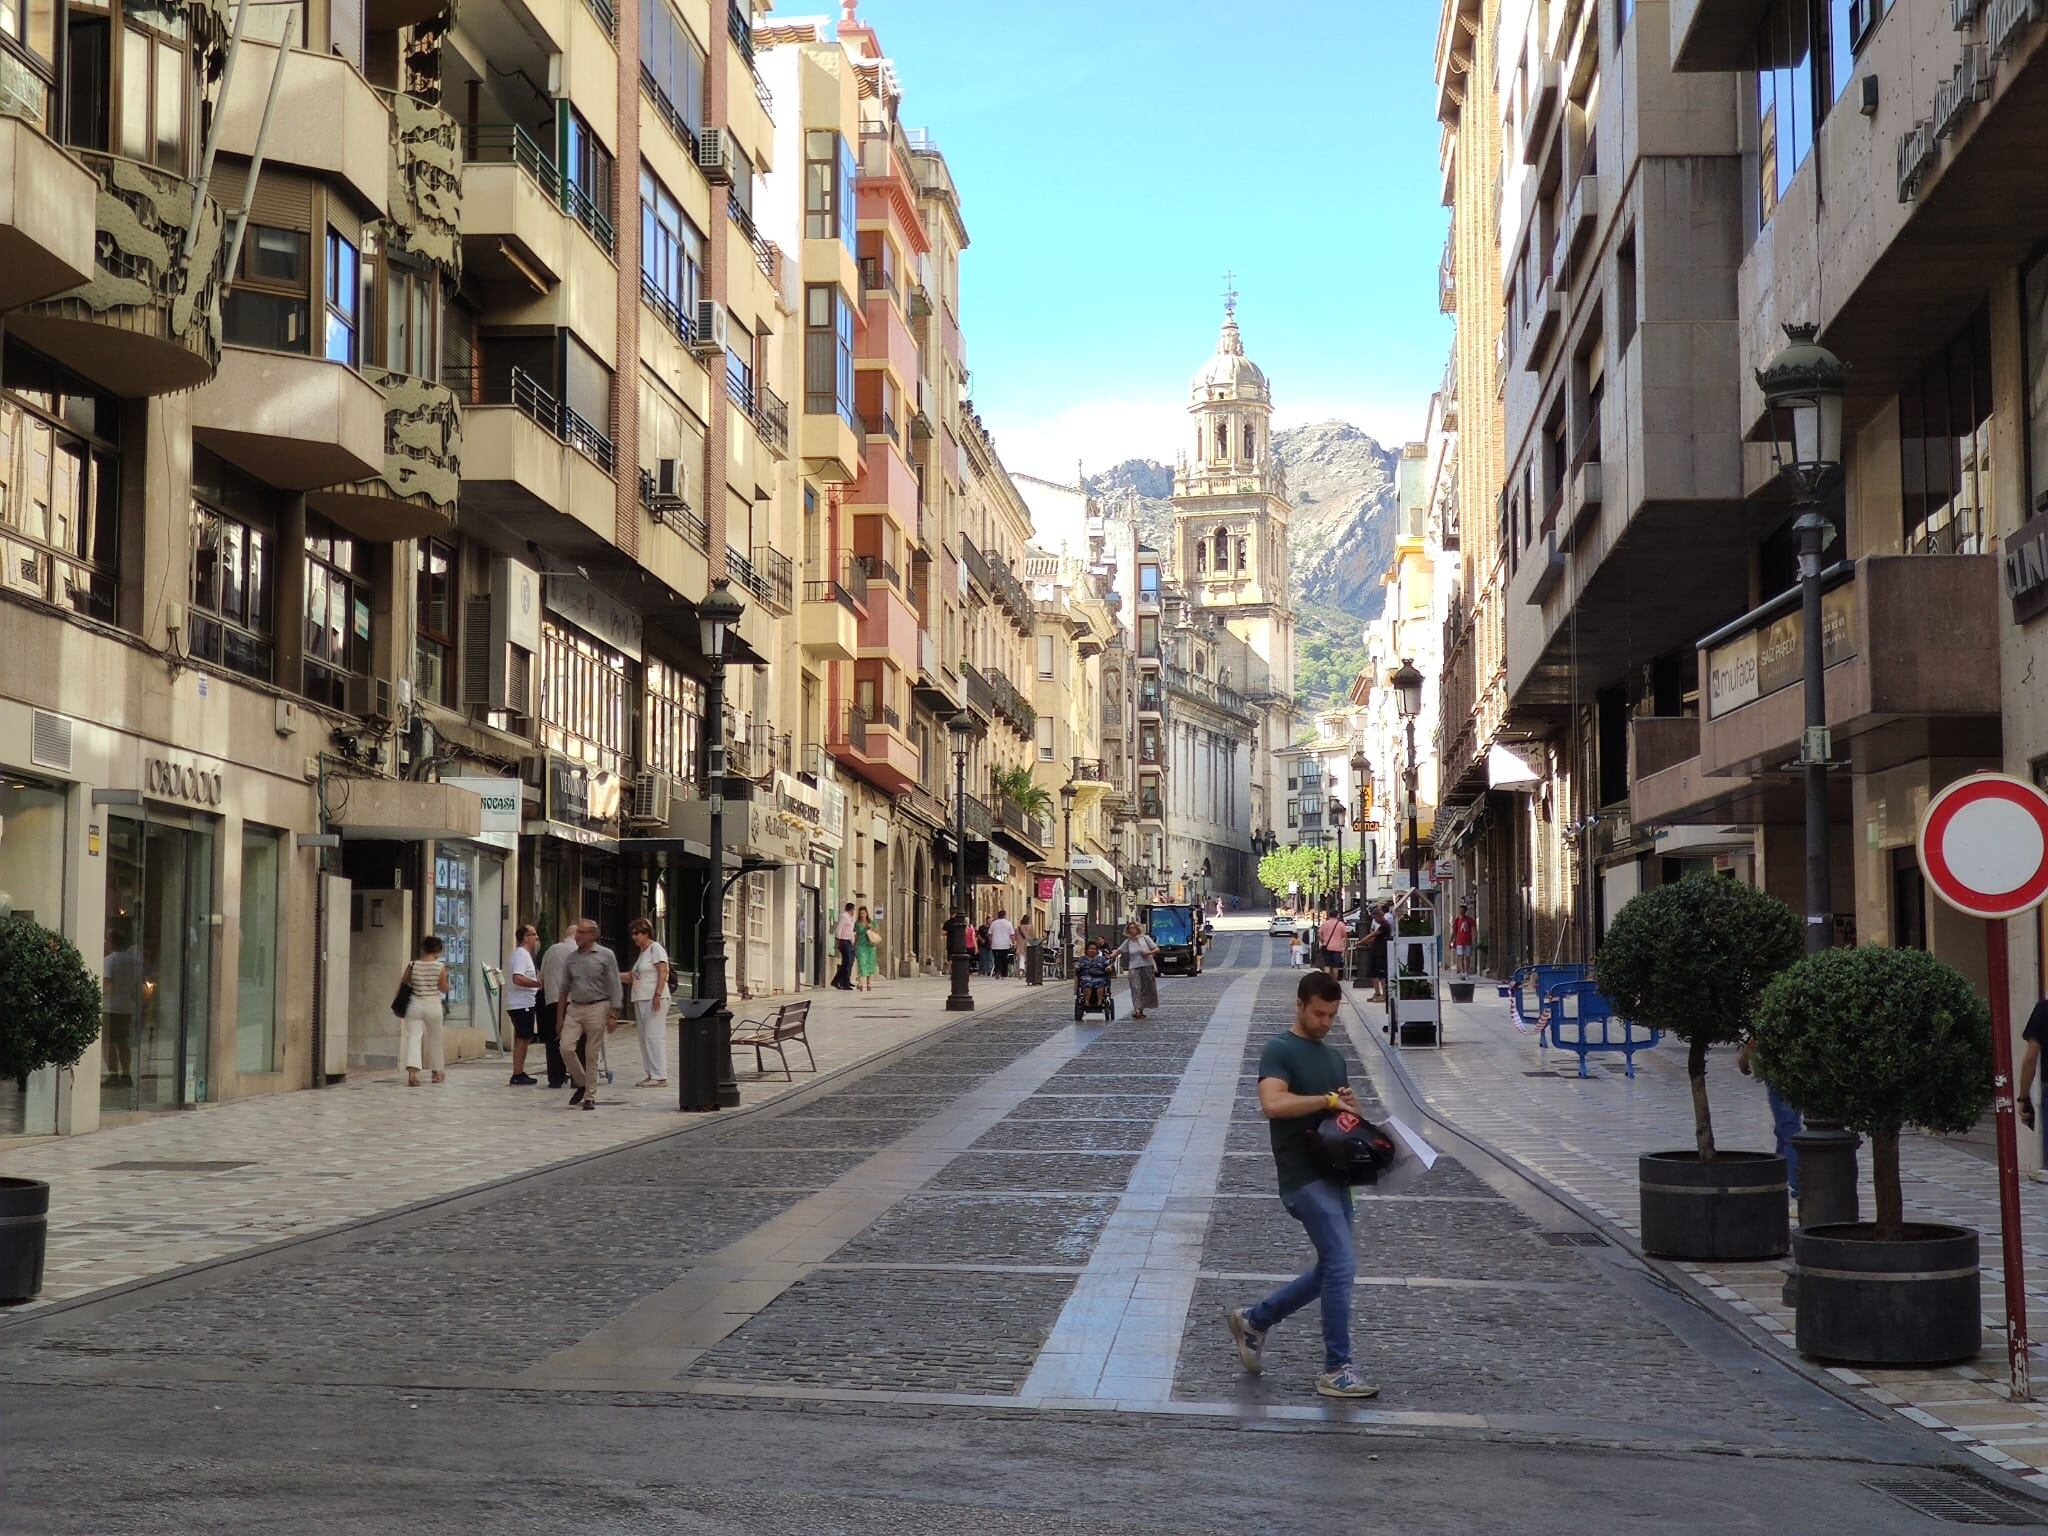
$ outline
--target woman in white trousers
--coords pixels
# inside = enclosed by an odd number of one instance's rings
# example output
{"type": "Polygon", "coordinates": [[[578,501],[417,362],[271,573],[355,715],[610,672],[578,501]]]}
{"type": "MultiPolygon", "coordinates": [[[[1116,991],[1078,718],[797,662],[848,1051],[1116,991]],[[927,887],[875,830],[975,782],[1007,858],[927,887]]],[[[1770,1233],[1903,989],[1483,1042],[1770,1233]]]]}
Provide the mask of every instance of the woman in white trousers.
{"type": "Polygon", "coordinates": [[[408,1086],[419,1086],[424,1056],[434,1084],[445,1083],[444,1031],[445,1001],[450,989],[450,972],[441,958],[443,946],[440,938],[429,935],[421,941],[418,957],[406,969],[404,983],[412,993],[403,1020],[403,1062],[406,1069],[408,1086]]]}
{"type": "Polygon", "coordinates": [[[646,1076],[637,1086],[663,1086],[667,1084],[666,1043],[670,965],[666,951],[655,939],[651,923],[644,918],[635,920],[628,929],[638,951],[631,969],[631,992],[646,1076]]]}

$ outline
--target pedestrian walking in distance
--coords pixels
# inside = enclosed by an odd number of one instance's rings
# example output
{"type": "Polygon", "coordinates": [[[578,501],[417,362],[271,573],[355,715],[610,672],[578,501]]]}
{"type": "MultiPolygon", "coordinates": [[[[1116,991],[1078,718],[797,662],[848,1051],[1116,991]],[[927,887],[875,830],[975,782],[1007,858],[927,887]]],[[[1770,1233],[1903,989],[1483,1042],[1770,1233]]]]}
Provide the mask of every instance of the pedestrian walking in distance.
{"type": "Polygon", "coordinates": [[[597,943],[596,922],[584,917],[576,925],[575,949],[567,961],[561,1044],[566,1069],[576,1086],[568,1106],[594,1110],[597,1066],[604,1038],[615,1011],[623,1005],[623,985],[617,961],[611,950],[597,943]],[[588,1051],[578,1049],[586,1040],[590,1042],[588,1051]]]}
{"type": "Polygon", "coordinates": [[[628,929],[638,951],[632,967],[632,997],[645,1074],[637,1087],[664,1086],[668,1083],[666,1056],[670,963],[666,949],[655,939],[652,924],[644,918],[635,920],[628,929]]]}
{"type": "Polygon", "coordinates": [[[835,927],[835,941],[838,958],[838,967],[831,985],[838,990],[855,990],[853,979],[856,948],[856,910],[854,902],[847,902],[844,907],[835,927]]]}
{"type": "Polygon", "coordinates": [[[1119,946],[1119,952],[1130,983],[1132,995],[1132,1019],[1146,1018],[1147,1010],[1158,1007],[1156,954],[1158,946],[1134,921],[1126,925],[1124,942],[1119,946]]]}
{"type": "Polygon", "coordinates": [[[989,925],[989,940],[996,977],[1005,979],[1010,976],[1015,952],[1015,929],[1005,910],[1000,909],[989,925]]]}
{"type": "Polygon", "coordinates": [[[871,993],[879,962],[879,928],[867,907],[863,905],[858,909],[855,920],[856,988],[871,993]]]}
{"type": "Polygon", "coordinates": [[[1452,925],[1451,935],[1455,969],[1459,975],[1472,975],[1474,955],[1475,926],[1468,906],[1461,905],[1459,913],[1452,925]]]}
{"type": "Polygon", "coordinates": [[[423,1053],[434,1084],[445,1082],[444,1033],[444,1003],[451,986],[448,968],[441,958],[442,940],[430,935],[421,940],[417,957],[407,966],[403,979],[411,994],[403,1020],[403,1059],[409,1086],[420,1086],[423,1053]]]}
{"type": "Polygon", "coordinates": [[[547,1084],[552,1090],[567,1086],[569,1080],[560,1045],[560,1030],[564,1010],[568,959],[576,950],[575,934],[576,926],[573,920],[564,927],[562,937],[541,955],[538,966],[541,984],[538,1029],[545,1049],[547,1084]]]}
{"type": "Polygon", "coordinates": [[[1334,978],[1341,978],[1349,935],[1347,926],[1339,913],[1334,909],[1329,909],[1318,931],[1318,964],[1334,978]]]}
{"type": "Polygon", "coordinates": [[[509,967],[508,1010],[514,1030],[513,1063],[510,1086],[535,1086],[538,1081],[526,1072],[526,1060],[530,1046],[537,1034],[537,1017],[541,992],[541,981],[535,957],[539,944],[539,930],[535,925],[527,924],[520,927],[509,967]]]}
{"type": "Polygon", "coordinates": [[[1342,992],[1337,979],[1317,971],[1299,982],[1294,1023],[1267,1043],[1260,1055],[1257,1090],[1260,1109],[1267,1119],[1282,1205],[1303,1227],[1316,1253],[1316,1265],[1250,1308],[1231,1308],[1225,1316],[1241,1364],[1252,1373],[1263,1371],[1262,1351],[1267,1330],[1314,1301],[1320,1300],[1325,1368],[1315,1381],[1323,1396],[1356,1399],[1378,1395],[1357,1372],[1351,1360],[1350,1317],[1356,1266],[1351,1187],[1325,1175],[1314,1160],[1308,1136],[1323,1120],[1342,1109],[1358,1113],[1343,1054],[1324,1040],[1333,1026],[1342,992]]]}

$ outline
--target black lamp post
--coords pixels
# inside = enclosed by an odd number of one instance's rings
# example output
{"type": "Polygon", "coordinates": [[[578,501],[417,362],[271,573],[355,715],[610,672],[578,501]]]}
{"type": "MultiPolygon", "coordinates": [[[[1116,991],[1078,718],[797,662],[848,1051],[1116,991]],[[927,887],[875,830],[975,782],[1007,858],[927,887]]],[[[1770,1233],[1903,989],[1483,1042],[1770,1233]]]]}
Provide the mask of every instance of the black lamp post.
{"type": "Polygon", "coordinates": [[[1408,804],[1408,849],[1407,864],[1410,881],[1411,907],[1420,902],[1420,858],[1417,805],[1419,774],[1416,743],[1416,721],[1422,709],[1423,675],[1405,658],[1390,680],[1396,693],[1399,712],[1405,722],[1407,754],[1406,780],[1408,804]]]}
{"type": "Polygon", "coordinates": [[[1061,952],[1066,959],[1071,974],[1072,957],[1070,916],[1071,912],[1073,880],[1073,859],[1072,820],[1077,791],[1075,784],[1071,780],[1060,789],[1064,824],[1065,872],[1061,916],[1061,952]]]}
{"type": "MultiPolygon", "coordinates": [[[[1352,777],[1352,791],[1358,818],[1354,825],[1358,836],[1356,888],[1362,938],[1367,917],[1366,904],[1366,879],[1364,851],[1367,845],[1367,822],[1370,818],[1371,794],[1368,779],[1369,766],[1361,744],[1353,753],[1348,764],[1352,777]]],[[[1354,947],[1353,985],[1356,989],[1367,985],[1367,955],[1370,945],[1361,944],[1354,947]]]]}
{"type": "MultiPolygon", "coordinates": [[[[726,660],[731,632],[739,623],[745,609],[724,578],[718,578],[699,607],[701,648],[710,665],[705,701],[711,875],[709,881],[702,960],[701,996],[714,1004],[706,1017],[714,1032],[717,1104],[721,1109],[740,1105],[740,1095],[732,1064],[724,918],[724,798],[727,782],[727,752],[724,713],[726,660]]],[[[679,1074],[684,1109],[692,1107],[687,1101],[687,1073],[679,1074]]]]}
{"type": "MultiPolygon", "coordinates": [[[[1804,731],[1799,759],[1805,788],[1806,950],[1814,954],[1833,944],[1828,774],[1833,745],[1826,715],[1822,557],[1836,533],[1822,510],[1821,489],[1840,467],[1847,365],[1816,341],[1816,326],[1785,325],[1787,344],[1756,377],[1770,415],[1774,459],[1795,490],[1802,622],[1804,731]]],[[[1800,1219],[1803,1226],[1858,1220],[1855,1157],[1859,1138],[1836,1124],[1813,1121],[1794,1139],[1800,1155],[1800,1219]]]]}
{"type": "Polygon", "coordinates": [[[949,723],[954,752],[956,775],[956,808],[954,874],[954,914],[946,923],[951,987],[946,1003],[946,1011],[973,1011],[975,1004],[969,988],[969,957],[965,942],[965,929],[970,920],[966,850],[966,804],[965,785],[968,744],[976,729],[974,717],[964,709],[955,714],[949,723]]]}

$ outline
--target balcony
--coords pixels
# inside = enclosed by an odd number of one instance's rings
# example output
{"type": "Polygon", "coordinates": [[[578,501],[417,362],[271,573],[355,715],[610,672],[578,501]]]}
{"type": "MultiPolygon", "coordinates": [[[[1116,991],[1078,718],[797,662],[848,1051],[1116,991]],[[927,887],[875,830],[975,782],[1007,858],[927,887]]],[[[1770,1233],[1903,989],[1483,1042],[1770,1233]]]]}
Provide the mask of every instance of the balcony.
{"type": "Polygon", "coordinates": [[[1754,68],[1755,43],[1770,0],[1672,0],[1668,24],[1672,51],[1670,68],[1675,72],[1709,72],[1732,73],[1754,68]]]}
{"type": "Polygon", "coordinates": [[[1160,796],[1155,792],[1140,791],[1137,801],[1137,818],[1140,823],[1159,823],[1163,821],[1163,804],[1160,796]]]}
{"type": "Polygon", "coordinates": [[[474,369],[451,374],[463,398],[463,504],[502,522],[508,531],[564,554],[563,534],[574,533],[577,544],[593,538],[606,550],[616,547],[616,487],[611,477],[614,456],[610,442],[522,370],[512,369],[504,378],[504,387],[485,389],[486,376],[474,369]]]}
{"type": "Polygon", "coordinates": [[[835,729],[830,746],[840,765],[886,793],[892,795],[904,794],[920,777],[919,755],[892,709],[880,708],[872,720],[859,706],[848,706],[835,716],[835,729]]]}
{"type": "Polygon", "coordinates": [[[1551,344],[1560,332],[1568,301],[1567,296],[1553,279],[1546,278],[1540,288],[1525,329],[1525,350],[1523,365],[1528,372],[1540,372],[1551,344]]]}
{"type": "Polygon", "coordinates": [[[737,197],[728,196],[727,209],[730,221],[747,241],[761,273],[772,280],[776,277],[779,253],[776,246],[762,234],[749,211],[737,197]]]}
{"type": "Polygon", "coordinates": [[[968,570],[970,577],[979,584],[984,592],[993,595],[994,589],[994,578],[989,562],[963,531],[959,536],[960,555],[968,570]]]}
{"type": "Polygon", "coordinates": [[[993,836],[995,825],[994,818],[987,803],[976,795],[968,794],[961,797],[964,814],[963,819],[968,836],[987,840],[993,836]]]}
{"type": "MultiPolygon", "coordinates": [[[[1701,822],[1738,823],[1762,820],[1764,783],[1744,775],[1720,776],[1703,773],[1699,758],[1701,723],[1697,717],[1640,717],[1630,722],[1630,819],[1636,827],[1648,828],[1701,822]]],[[[1804,792],[1788,784],[1783,787],[1796,795],[1804,792]]]]}
{"type": "Polygon", "coordinates": [[[1005,676],[999,672],[986,674],[993,694],[995,716],[1006,724],[1020,736],[1029,738],[1034,735],[1037,716],[1034,708],[1005,676]]]}
{"type": "Polygon", "coordinates": [[[464,444],[464,415],[455,392],[440,382],[375,368],[364,372],[384,400],[381,474],[308,492],[307,505],[368,540],[381,541],[448,535],[454,526],[464,444]]]}
{"type": "Polygon", "coordinates": [[[919,621],[915,611],[893,585],[871,585],[867,612],[860,622],[859,654],[862,659],[883,659],[907,677],[916,677],[919,666],[919,621]]]}
{"type": "Polygon", "coordinates": [[[994,797],[997,834],[1007,840],[1027,857],[1035,861],[1044,859],[1053,839],[1047,817],[1027,816],[1009,797],[999,794],[994,797]]]}
{"type": "Polygon", "coordinates": [[[386,400],[379,388],[353,368],[317,357],[230,345],[223,348],[219,372],[193,399],[192,422],[195,437],[222,457],[262,481],[283,491],[305,491],[380,475],[385,464],[386,400]]]}
{"type": "Polygon", "coordinates": [[[1562,73],[1560,65],[1555,58],[1541,57],[1531,63],[1526,112],[1522,120],[1521,159],[1525,165],[1537,166],[1556,137],[1557,112],[1562,93],[1562,73]]]}
{"type": "Polygon", "coordinates": [[[750,557],[727,547],[727,575],[762,606],[779,616],[786,616],[792,611],[794,602],[794,568],[787,556],[769,546],[757,546],[750,557]]]}
{"type": "Polygon", "coordinates": [[[882,513],[890,517],[906,540],[914,537],[919,501],[919,489],[914,470],[894,437],[872,434],[867,437],[860,475],[846,495],[846,503],[855,513],[882,513]]]}
{"type": "MultiPolygon", "coordinates": [[[[380,214],[387,212],[393,165],[393,126],[390,99],[373,88],[355,66],[338,55],[296,47],[284,53],[274,110],[270,112],[263,148],[267,165],[307,172],[344,185],[358,203],[380,214]]],[[[219,152],[243,158],[253,156],[279,67],[280,49],[276,44],[244,36],[242,53],[220,106],[219,152]]]]}
{"type": "Polygon", "coordinates": [[[568,229],[561,198],[561,179],[553,160],[520,125],[475,124],[462,128],[464,171],[460,228],[465,267],[487,280],[504,281],[543,293],[568,277],[568,229]]]}
{"type": "Polygon", "coordinates": [[[996,692],[988,675],[972,665],[964,665],[961,669],[968,709],[979,715],[984,723],[993,721],[997,714],[996,692]]]}
{"type": "Polygon", "coordinates": [[[776,459],[787,460],[790,448],[789,417],[787,404],[762,382],[756,386],[751,418],[764,445],[776,459]]]}
{"type": "Polygon", "coordinates": [[[1163,711],[1163,690],[1155,676],[1147,679],[1138,689],[1136,709],[1140,719],[1158,719],[1163,711]]]}
{"type": "Polygon", "coordinates": [[[1455,314],[1457,299],[1455,275],[1455,251],[1454,247],[1455,233],[1448,238],[1439,263],[1439,296],[1440,312],[1444,314],[1455,314]]]}
{"type": "Polygon", "coordinates": [[[1552,269],[1556,283],[1561,289],[1567,285],[1578,259],[1596,231],[1602,212],[1603,183],[1597,174],[1580,175],[1574,188],[1558,232],[1552,258],[1552,269]]]}
{"type": "Polygon", "coordinates": [[[913,693],[918,702],[940,716],[949,716],[959,710],[961,703],[961,690],[953,673],[942,665],[937,641],[927,628],[919,632],[919,662],[913,693]]]}
{"type": "Polygon", "coordinates": [[[219,264],[223,256],[223,210],[209,197],[200,199],[192,181],[128,159],[93,151],[70,152],[95,177],[93,265],[90,280],[8,316],[9,333],[120,398],[141,399],[193,389],[214,376],[220,356],[219,264]],[[190,262],[179,260],[189,236],[193,244],[190,262]]]}
{"type": "Polygon", "coordinates": [[[0,113],[0,313],[86,284],[94,271],[96,180],[92,172],[23,119],[0,113]]]}
{"type": "MultiPolygon", "coordinates": [[[[1824,598],[1827,723],[1834,732],[1833,753],[1859,772],[1875,771],[1928,755],[1951,757],[1997,756],[2000,749],[1999,587],[1996,557],[1987,555],[1873,556],[1834,568],[1824,598]]],[[[1699,677],[1705,708],[1698,755],[1702,773],[1719,776],[1763,774],[1782,768],[1797,756],[1804,726],[1802,622],[1796,589],[1699,641],[1699,677]]]]}
{"type": "Polygon", "coordinates": [[[834,394],[806,392],[798,432],[798,444],[806,471],[826,481],[845,485],[862,474],[863,438],[850,409],[843,412],[834,394]]]}
{"type": "Polygon", "coordinates": [[[857,657],[859,644],[859,613],[851,593],[841,581],[833,578],[804,581],[799,618],[799,642],[805,651],[821,659],[849,661],[857,657]]]}
{"type": "Polygon", "coordinates": [[[699,553],[709,553],[709,531],[705,522],[680,495],[662,493],[653,474],[643,468],[639,473],[639,493],[641,503],[655,524],[675,531],[699,553]]]}

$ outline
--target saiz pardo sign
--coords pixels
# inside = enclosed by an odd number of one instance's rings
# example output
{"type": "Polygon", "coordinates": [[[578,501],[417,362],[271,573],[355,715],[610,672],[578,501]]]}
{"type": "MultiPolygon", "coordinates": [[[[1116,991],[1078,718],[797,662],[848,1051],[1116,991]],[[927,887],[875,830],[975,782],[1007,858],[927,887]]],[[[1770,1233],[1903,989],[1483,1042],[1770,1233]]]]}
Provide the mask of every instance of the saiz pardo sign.
{"type": "Polygon", "coordinates": [[[144,792],[154,797],[173,799],[200,806],[217,807],[223,802],[225,780],[219,771],[159,758],[152,758],[145,761],[144,792]]]}

